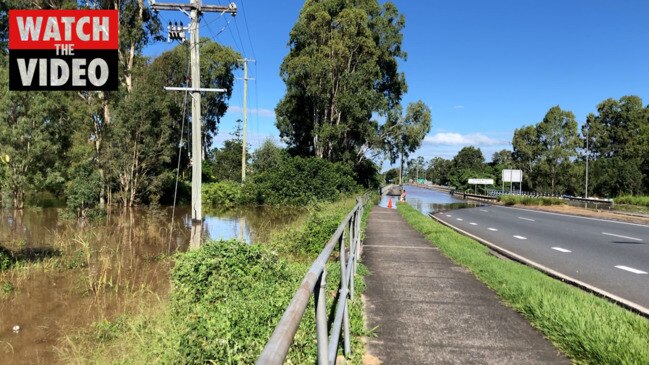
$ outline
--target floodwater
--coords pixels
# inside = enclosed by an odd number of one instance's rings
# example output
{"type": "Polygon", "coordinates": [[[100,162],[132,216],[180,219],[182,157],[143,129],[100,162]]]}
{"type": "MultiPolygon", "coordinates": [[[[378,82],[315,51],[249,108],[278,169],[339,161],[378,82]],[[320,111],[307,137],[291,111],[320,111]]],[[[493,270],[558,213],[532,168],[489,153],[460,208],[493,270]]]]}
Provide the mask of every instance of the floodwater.
{"type": "MultiPolygon", "coordinates": [[[[469,207],[474,207],[482,204],[470,201],[459,199],[454,197],[447,192],[428,189],[407,185],[404,186],[406,193],[406,201],[425,215],[436,212],[469,207]]],[[[388,207],[389,199],[392,198],[393,206],[396,210],[396,203],[399,199],[399,197],[383,196],[379,206],[388,207]]]]}
{"type": "MultiPolygon", "coordinates": [[[[66,336],[88,327],[95,322],[112,318],[133,308],[145,298],[149,300],[164,300],[169,290],[169,271],[172,265],[169,255],[188,248],[191,220],[189,207],[178,207],[171,225],[171,208],[163,207],[159,209],[138,209],[115,210],[94,224],[81,227],[76,221],[62,218],[60,209],[50,208],[0,211],[0,248],[9,249],[23,259],[22,267],[0,272],[0,364],[51,364],[60,360],[56,349],[61,347],[66,336]]],[[[262,243],[267,239],[270,232],[292,222],[302,214],[301,210],[262,207],[236,209],[224,212],[206,212],[203,227],[205,237],[211,239],[239,238],[249,243],[262,243]]]]}

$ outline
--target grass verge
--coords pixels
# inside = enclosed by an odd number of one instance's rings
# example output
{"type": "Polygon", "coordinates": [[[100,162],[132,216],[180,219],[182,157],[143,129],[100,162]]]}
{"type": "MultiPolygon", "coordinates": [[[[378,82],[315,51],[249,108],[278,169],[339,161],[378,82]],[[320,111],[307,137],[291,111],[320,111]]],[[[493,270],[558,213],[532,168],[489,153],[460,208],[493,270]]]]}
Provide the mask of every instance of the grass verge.
{"type": "Polygon", "coordinates": [[[635,364],[649,364],[649,320],[605,300],[549,277],[540,272],[516,262],[502,260],[488,254],[489,249],[475,241],[452,230],[434,221],[407,204],[398,204],[398,211],[411,226],[421,233],[450,259],[472,271],[475,276],[493,290],[509,305],[524,316],[550,340],[576,363],[635,364]]]}
{"type": "MultiPolygon", "coordinates": [[[[177,255],[172,275],[173,290],[168,301],[142,307],[137,311],[114,320],[96,323],[92,329],[68,338],[59,351],[65,363],[112,363],[135,364],[143,363],[224,364],[247,364],[255,362],[316,255],[312,253],[316,242],[302,242],[306,236],[329,237],[354,204],[356,199],[347,199],[335,203],[325,204],[313,209],[308,216],[290,228],[289,233],[279,233],[266,245],[250,245],[237,241],[215,241],[205,244],[198,250],[177,255]],[[297,256],[289,252],[298,248],[297,256]]],[[[312,364],[316,362],[317,349],[315,334],[314,304],[312,297],[287,357],[287,364],[312,364]]],[[[363,322],[363,308],[360,297],[364,289],[365,268],[360,264],[355,280],[355,297],[350,303],[350,321],[352,351],[351,364],[361,364],[364,347],[361,339],[368,334],[363,322]]],[[[333,258],[327,265],[327,307],[331,314],[340,279],[338,262],[333,258]]],[[[364,222],[369,212],[366,208],[364,222]]]]}
{"type": "Polygon", "coordinates": [[[498,201],[508,206],[515,205],[543,205],[547,206],[552,205],[562,205],[566,202],[559,198],[553,197],[535,197],[529,196],[507,195],[502,195],[498,197],[498,201]]]}

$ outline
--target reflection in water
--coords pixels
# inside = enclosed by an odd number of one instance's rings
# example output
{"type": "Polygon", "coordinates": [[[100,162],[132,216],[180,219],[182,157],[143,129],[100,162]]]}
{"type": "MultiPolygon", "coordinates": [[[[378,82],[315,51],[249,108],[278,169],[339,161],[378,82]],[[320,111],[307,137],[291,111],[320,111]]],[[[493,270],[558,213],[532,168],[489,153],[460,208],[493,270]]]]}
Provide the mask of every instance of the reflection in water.
{"type": "MultiPolygon", "coordinates": [[[[58,359],[54,351],[61,338],[97,321],[114,317],[128,309],[129,299],[140,293],[147,293],[153,301],[157,297],[165,297],[169,287],[170,260],[163,259],[172,252],[187,250],[189,244],[191,223],[190,206],[176,208],[175,221],[171,222],[171,209],[167,207],[156,209],[115,209],[97,223],[83,227],[73,220],[66,220],[59,216],[60,210],[53,208],[14,210],[0,210],[0,247],[19,253],[53,253],[30,261],[39,261],[56,255],[55,261],[45,260],[23,268],[0,272],[0,363],[21,363],[50,364],[58,359]],[[21,330],[15,334],[12,328],[17,324],[21,330]]],[[[263,207],[237,209],[225,212],[207,211],[203,228],[205,238],[216,239],[242,238],[247,242],[263,242],[268,239],[270,231],[292,222],[303,212],[299,210],[263,207]]]]}
{"type": "MultiPolygon", "coordinates": [[[[452,196],[448,192],[444,192],[405,185],[406,195],[406,201],[411,205],[426,215],[440,211],[444,211],[448,210],[479,206],[484,204],[458,199],[452,196]]],[[[390,197],[384,196],[379,205],[386,208],[390,197]]],[[[396,202],[398,201],[398,197],[392,197],[393,207],[396,207],[396,202]]]]}

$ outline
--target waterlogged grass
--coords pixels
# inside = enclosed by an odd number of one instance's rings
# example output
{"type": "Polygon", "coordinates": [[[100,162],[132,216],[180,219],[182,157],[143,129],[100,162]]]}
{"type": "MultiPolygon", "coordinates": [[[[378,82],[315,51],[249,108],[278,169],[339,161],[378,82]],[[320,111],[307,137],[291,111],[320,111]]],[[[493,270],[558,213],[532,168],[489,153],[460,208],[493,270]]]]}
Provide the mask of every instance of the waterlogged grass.
{"type": "Polygon", "coordinates": [[[508,195],[500,195],[497,200],[508,206],[515,205],[543,205],[547,206],[552,205],[562,205],[566,202],[559,198],[553,197],[534,197],[530,196],[508,195]]]}
{"type": "MultiPolygon", "coordinates": [[[[351,198],[334,203],[323,204],[313,208],[308,215],[285,231],[272,236],[268,245],[249,245],[235,240],[209,242],[198,250],[177,255],[172,275],[173,290],[167,303],[161,301],[151,305],[142,305],[139,310],[110,321],[99,322],[90,330],[67,338],[60,348],[61,358],[67,363],[120,363],[129,364],[152,363],[168,364],[175,363],[192,364],[205,363],[228,364],[250,364],[255,362],[316,255],[344,217],[357,202],[351,198]]],[[[316,364],[317,347],[315,336],[314,302],[311,298],[288,355],[287,364],[316,364]]],[[[363,308],[360,296],[364,289],[365,268],[361,265],[355,279],[356,297],[349,303],[352,352],[351,363],[360,365],[364,349],[361,338],[368,334],[363,321],[363,308]]],[[[339,263],[333,259],[327,265],[327,308],[333,319],[334,303],[340,281],[339,263]]],[[[368,208],[361,226],[365,227],[368,208]]]]}
{"type": "Polygon", "coordinates": [[[421,233],[447,256],[459,264],[468,268],[480,280],[490,287],[510,306],[523,315],[550,340],[576,363],[619,364],[649,364],[649,321],[610,302],[551,278],[538,271],[518,263],[502,260],[488,254],[488,249],[477,242],[454,231],[432,220],[407,204],[398,204],[398,210],[408,223],[421,233]]]}
{"type": "Polygon", "coordinates": [[[614,199],[614,203],[617,204],[624,204],[640,206],[649,207],[649,196],[638,196],[624,195],[626,196],[621,196],[614,199]]]}

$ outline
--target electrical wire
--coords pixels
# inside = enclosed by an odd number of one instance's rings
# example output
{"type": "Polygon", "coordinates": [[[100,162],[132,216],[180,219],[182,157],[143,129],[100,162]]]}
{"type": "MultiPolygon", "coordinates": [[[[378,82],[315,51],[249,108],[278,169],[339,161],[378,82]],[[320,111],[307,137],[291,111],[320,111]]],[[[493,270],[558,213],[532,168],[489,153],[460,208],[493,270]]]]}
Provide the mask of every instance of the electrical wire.
{"type": "MultiPolygon", "coordinates": [[[[172,214],[170,226],[170,232],[168,248],[169,254],[171,251],[171,244],[173,236],[173,231],[175,215],[175,211],[177,199],[177,195],[179,176],[181,159],[183,142],[184,127],[186,120],[187,101],[188,97],[188,91],[186,90],[184,94],[183,101],[183,109],[181,127],[177,164],[177,168],[175,181],[174,196],[172,210],[172,214]]],[[[190,58],[189,45],[187,48],[187,69],[185,77],[186,82],[188,82],[190,78],[190,65],[189,56],[190,58]]]]}

